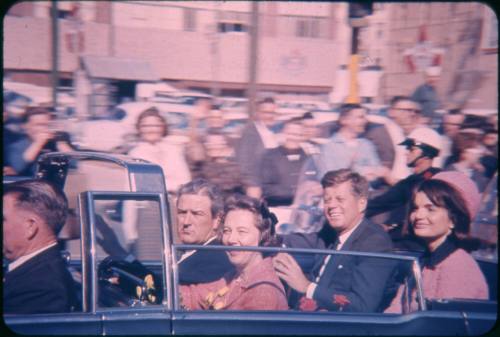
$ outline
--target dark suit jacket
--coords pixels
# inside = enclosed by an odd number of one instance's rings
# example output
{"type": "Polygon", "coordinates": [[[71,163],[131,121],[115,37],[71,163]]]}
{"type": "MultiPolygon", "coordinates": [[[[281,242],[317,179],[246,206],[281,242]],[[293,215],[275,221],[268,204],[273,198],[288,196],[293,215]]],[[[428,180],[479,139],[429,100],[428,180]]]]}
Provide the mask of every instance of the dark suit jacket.
{"type": "MultiPolygon", "coordinates": [[[[382,310],[382,299],[389,292],[392,285],[390,281],[395,264],[388,260],[374,259],[363,257],[332,255],[318,283],[313,298],[317,301],[319,308],[337,311],[374,312],[382,310]],[[334,295],[343,295],[350,303],[341,308],[339,304],[334,304],[334,295]]],[[[350,236],[341,248],[342,251],[380,252],[391,252],[392,244],[389,236],[381,227],[364,219],[359,226],[350,236]]],[[[332,249],[337,237],[336,232],[326,223],[320,232],[308,234],[292,234],[282,239],[285,245],[292,248],[303,248],[332,249]]],[[[310,280],[314,282],[324,261],[325,256],[319,255],[312,261],[302,254],[296,254],[295,258],[310,280]]],[[[292,292],[289,305],[295,306],[298,300],[297,294],[292,292]]]]}
{"type": "MultiPolygon", "coordinates": [[[[374,312],[378,311],[395,264],[388,260],[355,256],[337,255],[332,255],[319,281],[313,296],[320,308],[331,310],[338,310],[358,312],[374,312]],[[342,307],[341,300],[335,301],[343,297],[350,302],[342,307]]],[[[380,226],[364,220],[349,237],[342,247],[340,251],[381,252],[391,252],[392,246],[391,240],[387,233],[380,226]]],[[[312,271],[311,280],[315,280],[325,257],[319,256],[312,271]]]]}
{"type": "MultiPolygon", "coordinates": [[[[225,273],[234,269],[233,265],[229,261],[226,252],[221,250],[214,251],[204,250],[197,250],[195,253],[180,262],[178,266],[179,283],[182,285],[190,284],[205,283],[214,281],[222,278],[225,273]]],[[[214,240],[207,245],[221,245],[221,241],[214,240]]]]}
{"type": "Polygon", "coordinates": [[[260,165],[261,159],[266,149],[259,133],[253,121],[250,121],[245,127],[242,132],[242,135],[235,148],[235,156],[240,168],[243,181],[245,185],[260,186],[260,165]]]}
{"type": "Polygon", "coordinates": [[[382,165],[390,169],[392,168],[394,162],[395,154],[395,149],[389,134],[385,126],[381,124],[373,123],[368,123],[364,136],[374,144],[378,155],[382,165]]]}
{"type": "Polygon", "coordinates": [[[34,257],[15,269],[5,274],[3,288],[3,303],[4,313],[17,313],[21,314],[69,312],[76,304],[76,295],[74,282],[71,275],[67,269],[58,247],[54,246],[34,257]]]}

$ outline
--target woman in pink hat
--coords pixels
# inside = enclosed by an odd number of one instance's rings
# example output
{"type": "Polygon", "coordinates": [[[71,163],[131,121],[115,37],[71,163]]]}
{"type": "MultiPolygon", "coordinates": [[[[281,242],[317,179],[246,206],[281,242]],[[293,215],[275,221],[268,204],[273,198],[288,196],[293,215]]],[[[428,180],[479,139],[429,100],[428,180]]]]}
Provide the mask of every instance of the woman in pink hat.
{"type": "MultiPolygon", "coordinates": [[[[445,171],[437,174],[417,187],[413,193],[409,218],[413,234],[425,244],[426,250],[422,259],[423,292],[426,299],[452,298],[473,299],[488,299],[488,287],[483,274],[473,257],[460,247],[463,240],[468,237],[471,221],[476,215],[480,202],[480,195],[474,182],[460,172],[445,171]]],[[[393,302],[386,312],[401,312],[401,292],[405,289],[400,289],[393,302]]],[[[416,300],[410,302],[416,306],[416,300]]]]}

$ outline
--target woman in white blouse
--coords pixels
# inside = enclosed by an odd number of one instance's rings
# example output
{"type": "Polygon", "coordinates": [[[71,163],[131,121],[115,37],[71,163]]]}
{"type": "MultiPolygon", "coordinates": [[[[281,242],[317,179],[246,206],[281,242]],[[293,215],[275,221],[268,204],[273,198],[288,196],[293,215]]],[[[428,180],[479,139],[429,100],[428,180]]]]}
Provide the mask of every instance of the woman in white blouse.
{"type": "Polygon", "coordinates": [[[138,117],[136,125],[140,140],[136,146],[130,150],[128,154],[132,157],[143,159],[158,165],[163,169],[166,184],[168,192],[176,192],[179,186],[188,182],[192,179],[186,159],[184,147],[182,144],[175,143],[167,137],[168,133],[168,126],[166,120],[155,107],[151,107],[141,113],[138,117]]]}

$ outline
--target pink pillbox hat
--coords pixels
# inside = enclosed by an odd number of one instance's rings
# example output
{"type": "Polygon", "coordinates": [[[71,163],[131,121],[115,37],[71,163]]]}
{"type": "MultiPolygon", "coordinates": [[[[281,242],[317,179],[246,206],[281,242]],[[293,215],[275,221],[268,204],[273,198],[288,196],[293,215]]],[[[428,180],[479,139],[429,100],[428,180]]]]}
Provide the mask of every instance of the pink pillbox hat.
{"type": "Polygon", "coordinates": [[[460,172],[456,171],[443,171],[434,175],[431,179],[435,179],[443,181],[447,183],[459,192],[466,204],[467,210],[472,220],[474,219],[479,209],[481,201],[481,195],[475,183],[468,177],[464,174],[460,172]]]}

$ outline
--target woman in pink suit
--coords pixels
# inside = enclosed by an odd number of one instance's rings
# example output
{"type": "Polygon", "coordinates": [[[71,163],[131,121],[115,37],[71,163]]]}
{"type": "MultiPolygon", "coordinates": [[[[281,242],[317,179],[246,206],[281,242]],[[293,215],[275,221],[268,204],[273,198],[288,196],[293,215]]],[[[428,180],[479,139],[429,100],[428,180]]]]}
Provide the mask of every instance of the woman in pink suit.
{"type": "MultiPolygon", "coordinates": [[[[283,286],[275,273],[270,257],[264,258],[260,252],[232,250],[227,252],[230,261],[235,267],[235,271],[227,274],[215,282],[181,286],[180,289],[182,306],[188,310],[288,310],[287,300],[283,286]]],[[[221,235],[223,245],[231,246],[272,246],[277,242],[273,232],[273,227],[276,221],[274,214],[270,213],[264,202],[242,195],[234,195],[227,199],[219,235],[221,235]]]]}
{"type": "MultiPolygon", "coordinates": [[[[452,298],[463,299],[488,299],[488,287],[484,275],[475,260],[470,254],[460,247],[463,239],[467,238],[470,228],[471,221],[476,215],[480,202],[480,195],[474,182],[462,173],[453,171],[445,171],[434,175],[431,179],[424,182],[414,190],[410,213],[411,230],[426,246],[426,251],[422,259],[423,296],[428,299],[452,298]]],[[[416,308],[416,302],[412,299],[411,306],[406,308],[401,305],[402,287],[386,312],[396,313],[412,311],[416,308]]]]}

